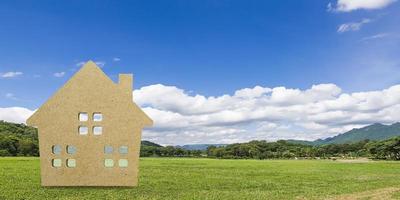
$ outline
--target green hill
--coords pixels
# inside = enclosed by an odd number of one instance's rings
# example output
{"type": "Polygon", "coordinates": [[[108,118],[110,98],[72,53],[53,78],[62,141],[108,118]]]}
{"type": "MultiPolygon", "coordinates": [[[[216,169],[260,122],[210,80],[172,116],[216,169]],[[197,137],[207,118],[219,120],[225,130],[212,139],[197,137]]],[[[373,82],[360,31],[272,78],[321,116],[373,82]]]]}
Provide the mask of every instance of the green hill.
{"type": "Polygon", "coordinates": [[[342,134],[331,137],[324,139],[320,139],[313,141],[291,140],[287,140],[288,142],[300,144],[322,145],[327,144],[336,144],[353,143],[365,140],[379,141],[389,139],[393,137],[400,136],[400,123],[398,122],[390,125],[386,125],[378,123],[373,124],[365,127],[351,130],[342,134]]]}
{"type": "Polygon", "coordinates": [[[290,140],[285,140],[286,142],[294,144],[309,145],[315,145],[314,142],[314,141],[298,140],[292,139],[288,139],[290,140]]]}
{"type": "Polygon", "coordinates": [[[142,146],[159,147],[163,147],[162,146],[153,142],[147,141],[148,140],[145,140],[141,141],[141,143],[142,146]]]}
{"type": "Polygon", "coordinates": [[[381,140],[385,140],[396,136],[400,136],[400,123],[395,123],[391,125],[385,125],[378,123],[377,123],[361,128],[357,129],[353,129],[349,131],[339,135],[329,138],[322,140],[317,140],[313,142],[316,144],[327,144],[334,143],[336,144],[351,143],[368,139],[369,140],[377,141],[381,140]]]}
{"type": "Polygon", "coordinates": [[[35,156],[39,155],[38,146],[38,138],[37,131],[35,128],[22,124],[18,124],[6,122],[0,120],[0,156],[35,156]]]}

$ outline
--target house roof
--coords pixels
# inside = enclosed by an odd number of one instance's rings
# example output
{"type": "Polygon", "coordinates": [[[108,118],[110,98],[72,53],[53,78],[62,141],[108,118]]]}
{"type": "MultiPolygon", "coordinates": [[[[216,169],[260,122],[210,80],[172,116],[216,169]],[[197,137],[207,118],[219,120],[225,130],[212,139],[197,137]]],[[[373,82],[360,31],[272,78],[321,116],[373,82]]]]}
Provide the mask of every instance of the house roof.
{"type": "MultiPolygon", "coordinates": [[[[113,95],[118,95],[122,98],[126,98],[130,99],[129,103],[124,103],[125,109],[131,110],[132,115],[135,115],[136,123],[140,123],[141,127],[152,125],[152,120],[133,102],[132,97],[132,74],[120,74],[119,84],[114,83],[94,62],[88,61],[69,81],[50,98],[27,120],[27,124],[36,126],[44,120],[41,118],[47,118],[46,113],[48,113],[49,109],[53,109],[58,105],[66,102],[62,101],[69,101],[64,97],[75,90],[80,90],[79,85],[83,85],[96,87],[96,85],[102,84],[101,85],[113,88],[113,95]],[[64,98],[59,98],[62,94],[64,98]]],[[[102,90],[98,87],[97,86],[96,90],[102,90]]],[[[109,106],[115,106],[114,104],[109,106]]]]}

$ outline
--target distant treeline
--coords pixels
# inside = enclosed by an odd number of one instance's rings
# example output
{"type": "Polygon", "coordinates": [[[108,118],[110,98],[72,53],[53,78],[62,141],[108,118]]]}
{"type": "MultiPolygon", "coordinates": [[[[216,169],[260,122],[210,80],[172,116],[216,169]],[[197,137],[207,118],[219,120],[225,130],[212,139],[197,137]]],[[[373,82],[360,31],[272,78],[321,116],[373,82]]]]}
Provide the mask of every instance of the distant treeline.
{"type": "Polygon", "coordinates": [[[347,158],[354,157],[367,157],[375,159],[394,160],[400,160],[400,137],[395,137],[390,139],[382,141],[372,141],[366,140],[349,144],[331,144],[319,146],[315,146],[293,143],[283,140],[275,142],[259,141],[253,141],[246,143],[231,144],[226,146],[217,147],[213,146],[209,146],[206,151],[194,150],[187,150],[171,146],[163,147],[153,143],[155,145],[142,145],[140,155],[143,157],[203,157],[229,159],[299,159],[332,158],[343,157],[347,158]]]}
{"type": "MultiPolygon", "coordinates": [[[[286,159],[305,158],[309,159],[318,158],[347,157],[368,157],[376,159],[395,160],[400,160],[400,137],[396,137],[382,141],[370,141],[366,140],[349,144],[331,144],[319,146],[314,146],[290,142],[282,140],[276,142],[258,141],[253,141],[246,143],[242,143],[232,144],[220,147],[210,146],[205,151],[197,150],[188,150],[178,147],[168,146],[164,147],[148,141],[142,141],[140,156],[143,157],[204,157],[230,159],[286,159]]],[[[0,121],[0,156],[39,156],[37,129],[21,124],[17,124],[0,121]]]]}
{"type": "Polygon", "coordinates": [[[400,160],[400,137],[395,137],[390,139],[382,141],[370,141],[366,140],[349,144],[331,144],[319,146],[315,146],[292,143],[282,140],[275,142],[257,141],[253,141],[246,143],[231,144],[224,147],[216,147],[210,146],[207,150],[207,156],[209,157],[235,159],[284,159],[307,158],[313,159],[314,158],[321,158],[344,157],[348,158],[353,157],[367,157],[376,159],[395,160],[400,160]]]}
{"type": "Polygon", "coordinates": [[[186,150],[182,148],[171,146],[165,146],[167,147],[159,146],[153,146],[143,145],[143,141],[142,144],[140,154],[141,157],[197,157],[206,156],[206,152],[205,151],[197,150],[186,150]]]}
{"type": "Polygon", "coordinates": [[[331,144],[319,146],[315,146],[293,143],[283,140],[275,142],[259,141],[253,141],[246,143],[238,143],[220,147],[209,146],[206,151],[194,150],[187,150],[170,146],[165,147],[159,146],[142,146],[141,153],[141,157],[203,157],[227,159],[310,159],[322,158],[322,159],[343,157],[347,158],[366,157],[375,159],[390,160],[400,160],[400,137],[396,137],[382,141],[372,141],[366,140],[349,144],[331,144]]]}

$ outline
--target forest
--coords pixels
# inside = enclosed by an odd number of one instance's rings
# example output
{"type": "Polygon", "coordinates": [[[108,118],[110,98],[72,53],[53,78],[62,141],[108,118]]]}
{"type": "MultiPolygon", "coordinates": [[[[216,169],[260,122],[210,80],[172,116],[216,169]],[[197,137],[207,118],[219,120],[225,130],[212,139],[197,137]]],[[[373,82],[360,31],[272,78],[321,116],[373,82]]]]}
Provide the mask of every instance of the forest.
{"type": "Polygon", "coordinates": [[[0,156],[39,156],[38,138],[37,129],[23,124],[7,123],[9,122],[0,121],[0,156]]]}
{"type": "MultiPolygon", "coordinates": [[[[205,151],[197,150],[187,150],[179,147],[169,146],[163,146],[147,141],[142,141],[140,156],[143,157],[204,157],[226,159],[310,159],[343,158],[368,157],[373,159],[392,160],[400,160],[400,137],[394,137],[390,139],[379,141],[373,141],[365,140],[353,143],[339,144],[314,145],[301,144],[283,140],[273,142],[269,142],[264,140],[252,141],[245,143],[230,144],[225,146],[209,146],[205,151]]],[[[22,124],[17,124],[0,121],[0,156],[39,156],[38,137],[36,129],[22,124]]]]}

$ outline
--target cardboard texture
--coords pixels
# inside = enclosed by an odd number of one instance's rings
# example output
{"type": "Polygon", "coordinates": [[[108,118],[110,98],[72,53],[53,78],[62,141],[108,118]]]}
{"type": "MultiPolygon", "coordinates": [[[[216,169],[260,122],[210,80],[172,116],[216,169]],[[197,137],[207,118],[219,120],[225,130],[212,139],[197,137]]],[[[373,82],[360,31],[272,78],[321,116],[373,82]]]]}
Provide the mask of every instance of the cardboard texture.
{"type": "Polygon", "coordinates": [[[89,61],[57,92],[27,120],[27,124],[38,127],[40,155],[41,181],[42,186],[136,186],[138,182],[138,170],[141,136],[141,132],[144,127],[152,125],[152,121],[132,100],[132,74],[120,74],[118,85],[109,79],[94,62],[89,61]]]}

